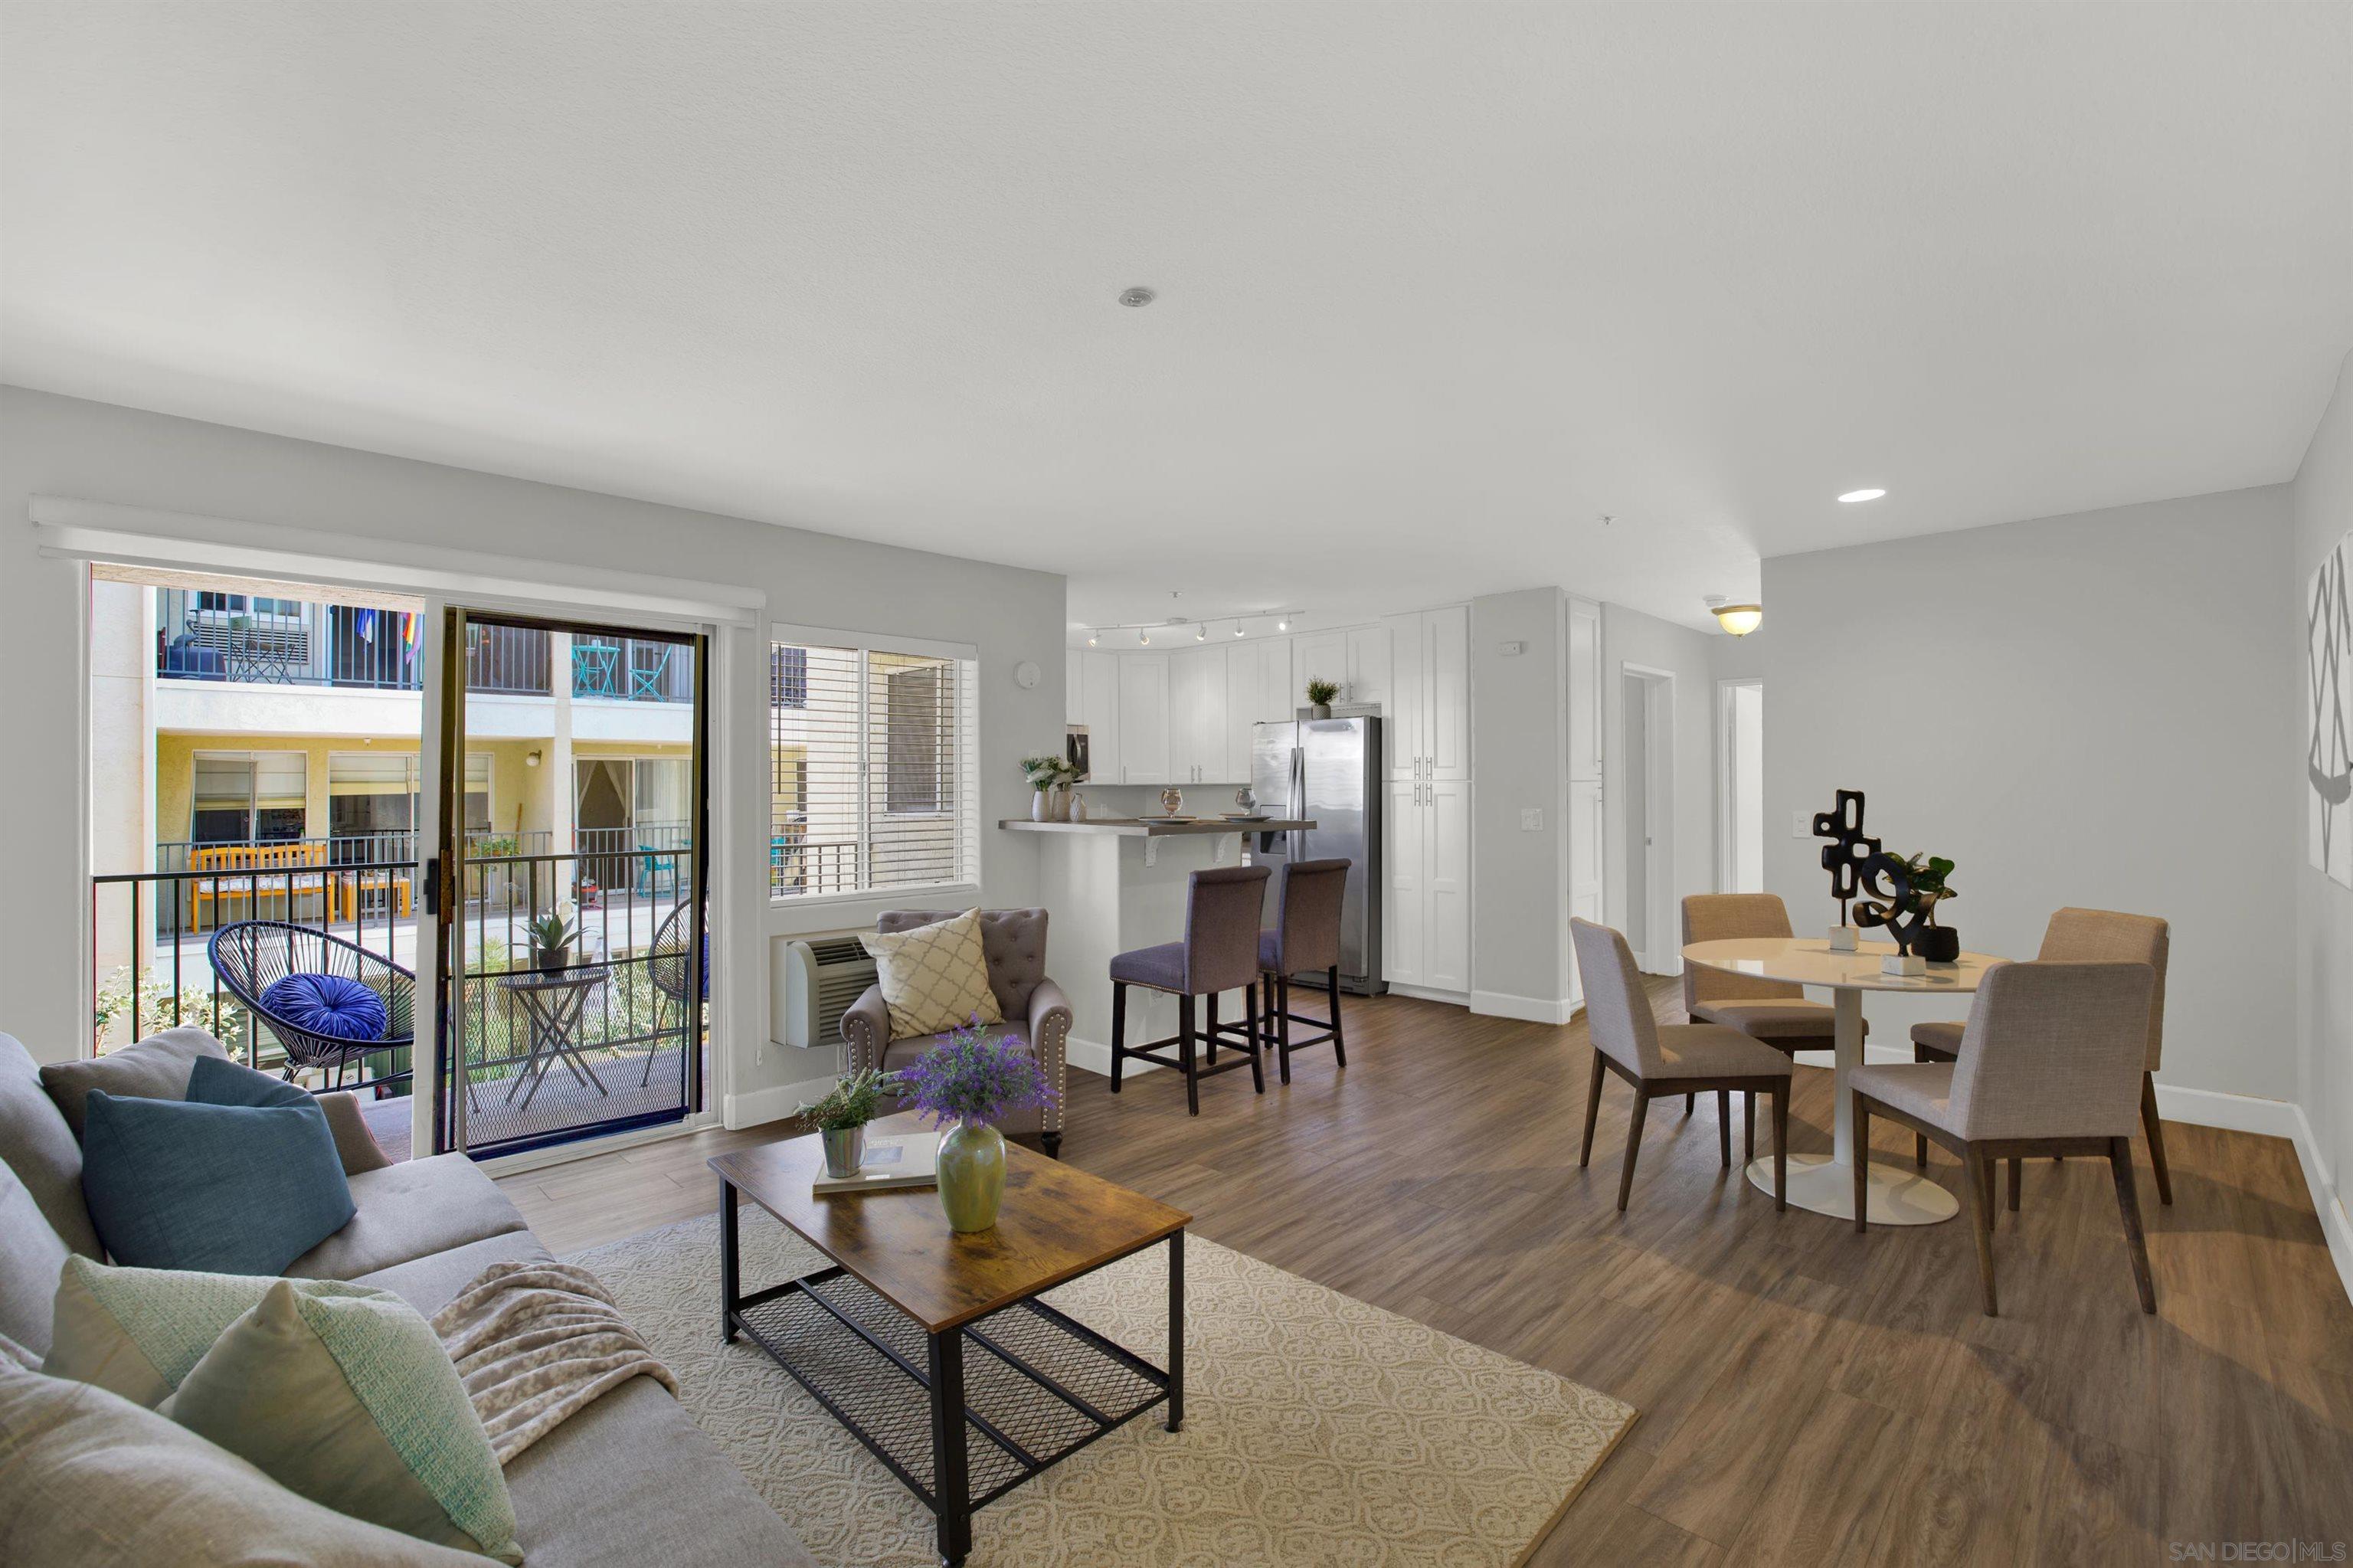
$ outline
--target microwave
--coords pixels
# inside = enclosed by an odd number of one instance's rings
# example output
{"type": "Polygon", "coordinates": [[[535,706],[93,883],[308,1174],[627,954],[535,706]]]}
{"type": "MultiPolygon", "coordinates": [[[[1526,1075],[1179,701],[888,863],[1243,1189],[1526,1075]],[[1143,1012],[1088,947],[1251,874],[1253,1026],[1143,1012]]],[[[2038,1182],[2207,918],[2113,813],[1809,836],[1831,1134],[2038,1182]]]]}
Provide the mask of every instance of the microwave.
{"type": "Polygon", "coordinates": [[[1078,782],[1090,781],[1090,737],[1087,726],[1081,725],[1070,725],[1066,726],[1065,749],[1066,759],[1076,770],[1078,782]]]}

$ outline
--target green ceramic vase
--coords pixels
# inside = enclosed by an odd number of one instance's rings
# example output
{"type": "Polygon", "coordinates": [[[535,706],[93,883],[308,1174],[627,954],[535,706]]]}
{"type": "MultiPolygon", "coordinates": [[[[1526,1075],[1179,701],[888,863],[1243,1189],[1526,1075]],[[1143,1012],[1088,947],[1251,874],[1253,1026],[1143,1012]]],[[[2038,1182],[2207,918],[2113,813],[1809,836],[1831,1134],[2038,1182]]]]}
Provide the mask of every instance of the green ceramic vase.
{"type": "Polygon", "coordinates": [[[937,1188],[941,1204],[953,1230],[961,1233],[986,1231],[995,1226],[1005,1183],[1006,1160],[1003,1134],[992,1125],[975,1121],[962,1121],[944,1133],[938,1152],[937,1188]]]}

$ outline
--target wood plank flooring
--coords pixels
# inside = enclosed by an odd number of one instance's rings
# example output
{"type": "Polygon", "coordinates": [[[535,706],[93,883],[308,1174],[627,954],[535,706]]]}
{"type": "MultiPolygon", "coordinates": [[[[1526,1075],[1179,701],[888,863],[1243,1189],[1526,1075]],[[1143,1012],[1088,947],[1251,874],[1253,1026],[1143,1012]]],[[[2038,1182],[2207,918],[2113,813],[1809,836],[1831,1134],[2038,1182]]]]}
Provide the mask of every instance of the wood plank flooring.
{"type": "MultiPolygon", "coordinates": [[[[2175,1206],[2161,1206],[2137,1142],[2159,1312],[2138,1311],[2105,1162],[2028,1162],[2021,1214],[2002,1213],[1996,1241],[2003,1317],[1979,1315],[1974,1250],[1962,1224],[1871,1233],[1772,1202],[1719,1163],[1712,1096],[1687,1120],[1674,1101],[1653,1106],[1629,1213],[1613,1208],[1630,1097],[1606,1084],[1592,1168],[1575,1165],[1590,1051],[1581,1022],[1561,1028],[1482,1018],[1438,1003],[1349,999],[1347,1070],[1320,1049],[1295,1058],[1293,1085],[1254,1097],[1246,1074],[1205,1083],[1201,1118],[1187,1118],[1175,1074],[1142,1074],[1114,1098],[1105,1079],[1072,1072],[1066,1159],[1194,1213],[1196,1234],[1636,1404],[1642,1417],[1535,1557],[1535,1563],[2070,1563],[2172,1562],[2169,1542],[2353,1541],[2353,1318],[2288,1143],[2169,1122],[2175,1206]]],[[[710,1154],[783,1135],[776,1127],[681,1139],[519,1175],[501,1182],[550,1246],[563,1253],[714,1207],[710,1154]]],[[[1828,1151],[1832,1097],[1828,1070],[1800,1066],[1791,1116],[1792,1150],[1828,1151]]],[[[1881,1128],[1882,1157],[1910,1160],[1910,1135],[1881,1128]]],[[[1653,991],[1662,1018],[1681,1018],[1670,981],[1653,991]]],[[[1959,1167],[1933,1150],[1931,1174],[1954,1188],[1959,1167]]]]}

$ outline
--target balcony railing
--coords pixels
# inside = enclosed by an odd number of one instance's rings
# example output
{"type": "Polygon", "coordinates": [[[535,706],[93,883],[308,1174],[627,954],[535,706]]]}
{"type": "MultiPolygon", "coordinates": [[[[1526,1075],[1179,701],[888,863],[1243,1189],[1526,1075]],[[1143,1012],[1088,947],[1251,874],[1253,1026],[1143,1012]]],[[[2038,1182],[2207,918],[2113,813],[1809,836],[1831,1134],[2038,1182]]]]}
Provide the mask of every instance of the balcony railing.
{"type": "MultiPolygon", "coordinates": [[[[422,687],[422,625],[415,615],[361,607],[172,588],[157,589],[156,673],[164,679],[415,692],[422,687]]],[[[665,641],[582,636],[574,639],[570,677],[574,697],[633,702],[689,703],[692,698],[691,654],[684,646],[665,641]]],[[[469,628],[466,684],[475,694],[544,696],[551,694],[551,634],[537,628],[477,624],[469,628]]]]}

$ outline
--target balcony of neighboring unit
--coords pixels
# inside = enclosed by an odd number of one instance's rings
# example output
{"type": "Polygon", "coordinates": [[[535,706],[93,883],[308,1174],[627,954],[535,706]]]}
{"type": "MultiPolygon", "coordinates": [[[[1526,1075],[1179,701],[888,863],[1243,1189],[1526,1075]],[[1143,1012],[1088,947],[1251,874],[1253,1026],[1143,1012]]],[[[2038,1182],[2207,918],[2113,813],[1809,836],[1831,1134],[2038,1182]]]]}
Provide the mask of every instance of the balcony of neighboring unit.
{"type": "MultiPolygon", "coordinates": [[[[422,685],[426,629],[422,616],[367,607],[182,588],[157,588],[155,633],[156,727],[216,732],[414,733],[422,685]]],[[[564,638],[575,736],[582,739],[691,740],[691,657],[675,642],[581,635],[564,638]]],[[[537,628],[479,625],[469,628],[465,666],[470,731],[481,736],[544,734],[558,659],[555,635],[537,628]]]]}

